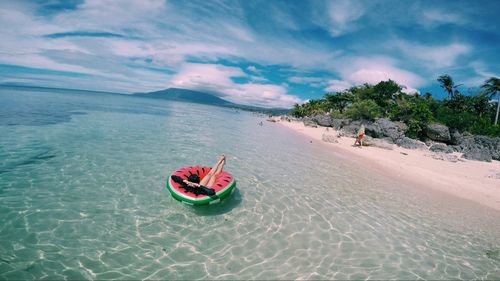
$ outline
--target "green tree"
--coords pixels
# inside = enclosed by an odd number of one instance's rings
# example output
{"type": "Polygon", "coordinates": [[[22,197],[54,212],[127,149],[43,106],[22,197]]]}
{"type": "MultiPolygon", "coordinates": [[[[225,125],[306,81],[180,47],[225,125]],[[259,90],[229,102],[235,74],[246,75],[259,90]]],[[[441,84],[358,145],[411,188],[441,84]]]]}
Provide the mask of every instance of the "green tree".
{"type": "Polygon", "coordinates": [[[440,82],[441,85],[440,86],[447,92],[448,96],[450,99],[454,97],[455,94],[459,93],[458,88],[458,87],[462,85],[456,85],[450,75],[445,74],[438,77],[437,81],[440,82]]]}
{"type": "Polygon", "coordinates": [[[496,93],[498,98],[497,102],[497,106],[495,118],[494,125],[498,125],[498,119],[500,107],[500,79],[496,77],[492,77],[488,79],[487,79],[483,85],[481,86],[485,91],[486,93],[491,95],[492,98],[496,93]]]}
{"type": "Polygon", "coordinates": [[[368,120],[373,120],[381,116],[381,108],[377,105],[375,101],[368,99],[369,100],[364,100],[356,102],[346,109],[346,115],[351,118],[355,120],[363,119],[368,120]]]}
{"type": "Polygon", "coordinates": [[[490,98],[489,98],[487,93],[482,92],[475,96],[471,97],[470,98],[470,110],[474,113],[481,117],[488,111],[490,98]]]}
{"type": "Polygon", "coordinates": [[[346,107],[351,104],[354,100],[354,96],[351,92],[347,91],[343,91],[345,92],[339,92],[335,94],[329,93],[326,94],[325,97],[329,107],[340,112],[341,113],[343,113],[346,107]]]}
{"type": "Polygon", "coordinates": [[[374,93],[374,95],[372,99],[380,106],[384,108],[388,106],[389,101],[393,100],[396,95],[401,92],[402,88],[402,87],[392,80],[387,80],[389,81],[382,81],[373,87],[374,93]]]}
{"type": "Polygon", "coordinates": [[[295,104],[292,110],[291,110],[289,114],[292,116],[297,117],[304,117],[304,107],[302,105],[296,104],[295,104]]]}
{"type": "Polygon", "coordinates": [[[419,96],[411,96],[402,94],[397,97],[396,103],[393,107],[391,111],[391,120],[402,121],[409,127],[406,133],[409,137],[415,138],[419,137],[423,137],[424,131],[428,123],[433,120],[433,116],[428,103],[427,99],[423,98],[419,96]]]}

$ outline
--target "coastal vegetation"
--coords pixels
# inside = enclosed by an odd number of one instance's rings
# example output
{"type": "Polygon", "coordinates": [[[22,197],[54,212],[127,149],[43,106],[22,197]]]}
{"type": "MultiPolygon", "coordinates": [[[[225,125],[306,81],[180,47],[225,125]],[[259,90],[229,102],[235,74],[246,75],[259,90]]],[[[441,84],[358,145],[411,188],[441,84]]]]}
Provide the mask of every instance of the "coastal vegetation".
{"type": "Polygon", "coordinates": [[[434,98],[432,94],[428,92],[422,95],[417,93],[409,94],[403,92],[404,87],[391,80],[379,82],[375,85],[366,84],[353,87],[347,90],[334,93],[326,93],[322,99],[312,100],[302,105],[296,104],[289,114],[295,117],[302,117],[327,114],[336,119],[349,118],[355,120],[374,120],[380,118],[385,118],[395,121],[404,122],[408,128],[405,135],[412,138],[424,138],[425,128],[432,123],[438,123],[448,126],[452,131],[467,132],[476,135],[483,135],[500,137],[500,125],[498,125],[498,112],[500,107],[497,101],[492,100],[494,96],[500,97],[500,79],[493,77],[485,81],[481,87],[476,89],[469,89],[466,94],[460,91],[460,86],[455,83],[450,75],[442,75],[437,80],[448,96],[441,100],[434,98]]]}

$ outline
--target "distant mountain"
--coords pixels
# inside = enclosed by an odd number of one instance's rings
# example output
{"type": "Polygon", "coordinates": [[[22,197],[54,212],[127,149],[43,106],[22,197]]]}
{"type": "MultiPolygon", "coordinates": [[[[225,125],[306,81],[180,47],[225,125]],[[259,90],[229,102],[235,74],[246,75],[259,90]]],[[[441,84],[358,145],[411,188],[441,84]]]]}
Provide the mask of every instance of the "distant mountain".
{"type": "MultiPolygon", "coordinates": [[[[268,114],[279,115],[289,114],[290,109],[280,108],[266,108],[237,104],[230,102],[208,93],[185,89],[175,88],[169,88],[167,89],[153,92],[141,93],[134,93],[133,96],[140,96],[150,98],[162,99],[187,102],[205,104],[230,108],[240,109],[243,110],[268,114]]],[[[84,92],[98,94],[123,95],[129,95],[127,94],[123,94],[110,92],[87,90],[47,87],[12,84],[0,84],[0,88],[11,89],[23,89],[56,92],[84,92]]]]}
{"type": "Polygon", "coordinates": [[[214,95],[202,92],[191,90],[176,88],[169,88],[167,89],[153,92],[143,93],[136,93],[133,95],[141,95],[145,97],[151,98],[181,101],[197,103],[222,106],[228,106],[233,104],[214,95]]]}
{"type": "Polygon", "coordinates": [[[238,109],[250,111],[276,115],[287,114],[291,109],[275,108],[265,108],[253,106],[242,105],[233,103],[220,98],[212,94],[207,93],[203,92],[185,89],[175,88],[169,88],[167,89],[153,92],[143,93],[136,93],[133,95],[138,95],[149,98],[163,99],[170,100],[188,102],[212,105],[238,109]]]}

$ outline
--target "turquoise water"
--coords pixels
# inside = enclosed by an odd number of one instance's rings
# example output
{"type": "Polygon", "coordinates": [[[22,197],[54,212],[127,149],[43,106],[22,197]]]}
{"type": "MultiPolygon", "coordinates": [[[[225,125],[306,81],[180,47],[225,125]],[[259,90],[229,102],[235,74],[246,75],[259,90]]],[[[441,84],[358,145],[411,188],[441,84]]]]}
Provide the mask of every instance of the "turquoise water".
{"type": "Polygon", "coordinates": [[[276,124],[256,125],[262,118],[250,113],[208,106],[106,94],[40,92],[0,89],[0,279],[354,279],[500,279],[500,259],[485,254],[500,247],[500,213],[477,205],[414,186],[406,186],[391,178],[359,168],[359,164],[329,150],[322,144],[308,139],[276,124]],[[228,155],[226,169],[237,178],[237,189],[230,199],[217,205],[193,208],[172,199],[165,187],[165,180],[173,170],[186,165],[212,165],[221,153],[228,155]]]}

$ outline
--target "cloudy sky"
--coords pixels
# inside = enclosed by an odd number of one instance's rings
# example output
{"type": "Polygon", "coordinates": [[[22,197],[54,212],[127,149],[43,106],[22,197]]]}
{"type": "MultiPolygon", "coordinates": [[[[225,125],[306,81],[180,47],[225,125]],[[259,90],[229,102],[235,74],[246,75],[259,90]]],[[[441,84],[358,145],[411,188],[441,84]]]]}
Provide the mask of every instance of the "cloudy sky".
{"type": "Polygon", "coordinates": [[[0,5],[0,83],[8,83],[107,91],[125,93],[150,91],[173,87],[208,91],[234,102],[271,107],[286,107],[311,99],[322,97],[325,92],[338,91],[364,83],[376,83],[382,80],[392,79],[405,86],[407,91],[431,92],[439,97],[443,94],[436,81],[440,74],[450,74],[464,88],[479,86],[487,77],[500,75],[500,21],[498,17],[500,1],[399,1],[332,1],[267,1],[239,1],[103,0],[29,1],[1,0],[0,5]]]}

